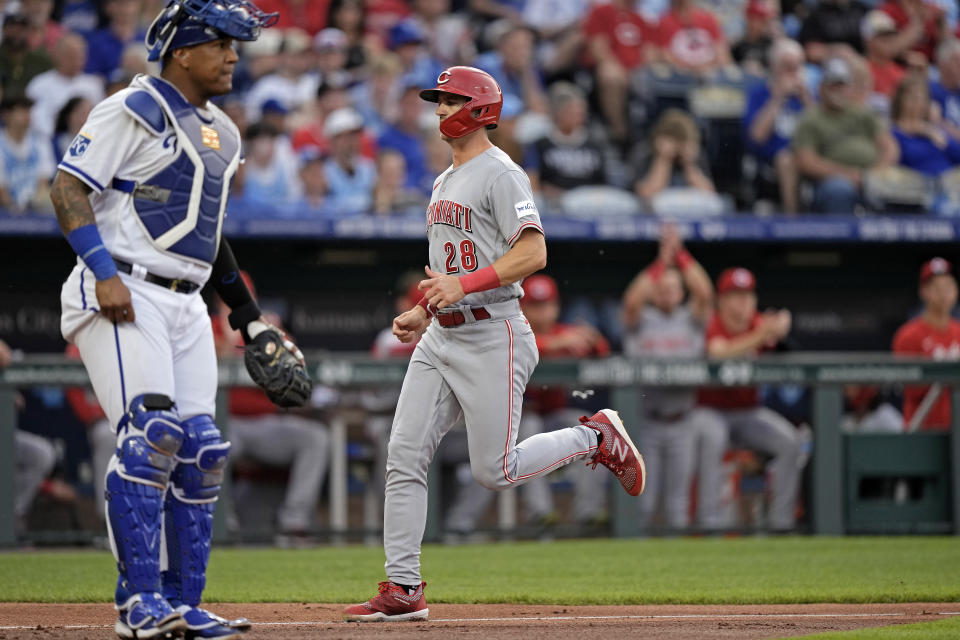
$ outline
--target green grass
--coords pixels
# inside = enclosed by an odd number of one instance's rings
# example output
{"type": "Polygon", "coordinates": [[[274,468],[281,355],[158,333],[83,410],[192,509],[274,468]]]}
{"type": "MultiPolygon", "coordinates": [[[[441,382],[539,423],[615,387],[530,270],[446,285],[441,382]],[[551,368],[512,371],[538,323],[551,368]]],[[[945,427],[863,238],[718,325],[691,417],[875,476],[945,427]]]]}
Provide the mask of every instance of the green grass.
{"type": "MultiPolygon", "coordinates": [[[[960,601],[960,540],[946,537],[795,538],[600,540],[479,545],[458,547],[426,546],[423,553],[423,575],[430,584],[429,601],[452,603],[495,602],[574,604],[889,602],[960,601]]],[[[378,548],[350,546],[297,550],[253,549],[222,549],[213,551],[205,600],[213,602],[349,602],[370,598],[383,574],[383,551],[378,548]]],[[[0,601],[91,602],[111,600],[115,574],[109,553],[92,552],[21,552],[0,554],[0,601]]]]}
{"type": "Polygon", "coordinates": [[[945,620],[905,625],[898,625],[868,629],[840,632],[829,632],[810,635],[796,636],[805,640],[888,640],[896,638],[898,640],[956,640],[960,635],[960,619],[953,618],[945,620]]]}

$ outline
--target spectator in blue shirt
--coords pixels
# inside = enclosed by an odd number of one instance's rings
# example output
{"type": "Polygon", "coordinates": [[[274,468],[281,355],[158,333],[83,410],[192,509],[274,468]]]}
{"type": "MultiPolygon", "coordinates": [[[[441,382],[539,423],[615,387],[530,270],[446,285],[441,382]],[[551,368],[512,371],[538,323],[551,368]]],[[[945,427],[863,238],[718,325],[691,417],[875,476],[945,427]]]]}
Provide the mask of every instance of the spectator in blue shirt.
{"type": "Polygon", "coordinates": [[[104,11],[109,21],[107,26],[89,33],[87,37],[89,46],[87,64],[85,69],[86,73],[94,73],[106,78],[119,67],[124,50],[127,45],[134,43],[142,45],[145,33],[138,23],[141,6],[140,0],[107,0],[104,5],[104,11]]]}
{"type": "Polygon", "coordinates": [[[908,76],[897,87],[891,105],[892,133],[900,148],[900,164],[931,177],[935,177],[960,164],[960,143],[943,129],[930,121],[930,98],[928,84],[925,78],[916,76],[908,76]]]}
{"type": "Polygon", "coordinates": [[[324,134],[330,145],[330,157],[326,162],[324,168],[330,194],[330,205],[336,211],[335,216],[346,217],[370,212],[372,204],[372,193],[377,177],[376,169],[373,161],[359,154],[360,135],[363,129],[363,119],[357,111],[348,106],[334,111],[328,115],[324,123],[324,134]]]}
{"type": "Polygon", "coordinates": [[[960,40],[950,39],[941,44],[937,49],[936,60],[940,75],[939,81],[930,84],[930,95],[935,107],[935,114],[934,121],[938,122],[955,138],[960,139],[960,40]]]}
{"type": "Polygon", "coordinates": [[[245,160],[242,171],[243,181],[243,198],[246,203],[266,210],[268,216],[283,215],[279,208],[296,201],[300,197],[301,187],[298,178],[298,166],[297,159],[291,148],[289,139],[271,124],[266,122],[256,122],[247,128],[245,140],[245,160]]]}
{"type": "Polygon", "coordinates": [[[814,102],[804,80],[804,50],[796,41],[782,38],[773,45],[769,56],[771,68],[770,78],[766,82],[756,84],[750,88],[743,120],[747,150],[758,161],[758,178],[777,185],[781,207],[785,213],[796,213],[798,206],[798,192],[799,176],[794,155],[790,148],[790,141],[797,123],[803,110],[814,102]]]}
{"type": "Polygon", "coordinates": [[[402,91],[392,123],[385,128],[378,138],[379,149],[393,149],[404,156],[406,167],[406,186],[428,195],[432,192],[434,177],[428,170],[424,140],[420,129],[425,103],[419,96],[420,86],[408,82],[402,91]]]}
{"type": "Polygon", "coordinates": [[[0,119],[4,125],[0,129],[0,208],[19,213],[29,210],[52,210],[49,196],[49,184],[55,170],[55,163],[49,141],[30,128],[31,100],[25,96],[6,98],[0,105],[0,119]]]}
{"type": "Polygon", "coordinates": [[[490,26],[502,29],[502,33],[498,36],[496,49],[480,55],[475,59],[475,66],[492,75],[498,82],[504,95],[514,95],[522,101],[525,111],[533,111],[545,114],[549,112],[541,72],[536,66],[534,53],[535,35],[529,27],[521,24],[500,24],[490,26]]]}
{"type": "Polygon", "coordinates": [[[316,148],[310,148],[300,154],[300,178],[302,185],[302,195],[292,208],[298,217],[309,219],[321,218],[329,215],[331,210],[331,200],[325,172],[325,164],[326,158],[316,148]]]}
{"type": "Polygon", "coordinates": [[[396,54],[401,62],[404,75],[410,78],[420,86],[429,86],[435,83],[438,76],[445,67],[442,63],[432,58],[424,45],[425,35],[421,27],[414,21],[410,19],[405,19],[398,22],[390,28],[387,40],[388,49],[396,54]]]}

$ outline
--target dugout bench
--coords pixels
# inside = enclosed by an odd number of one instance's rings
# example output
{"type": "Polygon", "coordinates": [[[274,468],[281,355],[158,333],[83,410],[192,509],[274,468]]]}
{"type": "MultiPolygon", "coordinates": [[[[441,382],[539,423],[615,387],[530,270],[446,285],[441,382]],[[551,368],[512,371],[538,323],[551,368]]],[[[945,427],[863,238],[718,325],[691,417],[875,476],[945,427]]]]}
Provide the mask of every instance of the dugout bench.
{"type": "MultiPolygon", "coordinates": [[[[562,384],[576,389],[611,388],[611,405],[620,411],[634,436],[637,424],[628,417],[639,415],[642,401],[639,386],[723,386],[792,384],[813,387],[814,452],[812,458],[812,530],[817,535],[842,535],[848,533],[960,533],[960,411],[954,410],[951,432],[895,435],[842,435],[839,425],[843,407],[841,389],[843,384],[940,383],[949,385],[954,409],[960,407],[960,363],[900,359],[887,354],[845,353],[799,353],[733,361],[645,361],[616,357],[594,360],[548,360],[540,363],[532,377],[535,384],[562,384]],[[893,482],[892,499],[875,485],[893,482]]],[[[0,372],[0,475],[0,546],[15,545],[14,491],[16,411],[14,401],[17,387],[89,385],[82,363],[56,355],[38,355],[26,357],[0,372]]],[[[407,363],[375,360],[368,356],[314,353],[307,355],[315,382],[332,387],[366,388],[401,385],[407,363]]],[[[347,453],[346,426],[335,420],[331,425],[331,442],[329,520],[333,539],[344,538],[349,530],[347,519],[347,453]]],[[[636,536],[636,510],[631,498],[611,482],[611,534],[620,537],[636,536]]],[[[252,384],[240,362],[224,362],[219,365],[218,422],[229,433],[225,391],[232,386],[248,386],[252,384]]],[[[438,539],[440,522],[435,491],[440,487],[433,481],[428,509],[427,540],[438,539]]],[[[515,492],[505,492],[499,508],[501,529],[514,527],[515,492]]],[[[222,540],[226,535],[222,510],[216,510],[215,536],[222,540]]],[[[224,482],[224,496],[229,494],[229,482],[224,482]]]]}

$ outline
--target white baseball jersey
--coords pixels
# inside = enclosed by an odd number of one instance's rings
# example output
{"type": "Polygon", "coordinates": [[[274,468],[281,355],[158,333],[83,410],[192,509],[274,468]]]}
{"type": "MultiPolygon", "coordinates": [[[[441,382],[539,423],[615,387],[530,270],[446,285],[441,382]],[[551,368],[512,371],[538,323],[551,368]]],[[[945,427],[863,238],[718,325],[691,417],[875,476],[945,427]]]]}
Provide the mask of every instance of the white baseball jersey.
{"type": "MultiPolygon", "coordinates": [[[[185,279],[203,285],[211,272],[210,263],[169,250],[179,237],[190,231],[188,219],[181,229],[173,229],[170,237],[154,239],[135,210],[133,194],[111,188],[115,178],[140,184],[152,177],[171,162],[177,154],[189,151],[182,148],[175,127],[170,122],[161,135],[146,126],[125,106],[126,98],[135,91],[155,89],[152,83],[164,83],[157,79],[139,75],[129,86],[98,104],[92,111],[60,163],[58,168],[79,178],[94,191],[91,198],[97,226],[105,246],[113,257],[144,267],[148,271],[172,279],[185,279]]],[[[231,119],[211,102],[206,109],[197,111],[220,140],[240,140],[239,131],[231,119]]],[[[238,153],[227,176],[228,183],[242,159],[238,153]]]]}
{"type": "MultiPolygon", "coordinates": [[[[508,251],[524,229],[533,228],[543,232],[538,210],[534,202],[529,177],[500,148],[493,147],[458,167],[451,166],[436,179],[426,218],[431,269],[440,273],[460,276],[491,265],[508,251]]],[[[520,281],[495,289],[469,294],[459,303],[466,306],[475,306],[519,298],[523,295],[520,281]]]]}
{"type": "Polygon", "coordinates": [[[99,314],[94,275],[80,259],[63,286],[61,328],[64,337],[77,345],[100,403],[114,428],[133,397],[145,393],[161,393],[173,398],[182,417],[214,413],[216,386],[216,358],[207,308],[199,292],[178,293],[143,279],[146,272],[170,279],[186,279],[202,286],[210,275],[219,240],[229,184],[241,160],[239,130],[224,113],[208,102],[206,109],[195,109],[172,84],[156,77],[138,76],[130,86],[95,106],[58,167],[80,179],[94,191],[90,198],[98,230],[110,255],[134,265],[133,274],[119,273],[131,294],[136,322],[115,324],[99,314]]]}

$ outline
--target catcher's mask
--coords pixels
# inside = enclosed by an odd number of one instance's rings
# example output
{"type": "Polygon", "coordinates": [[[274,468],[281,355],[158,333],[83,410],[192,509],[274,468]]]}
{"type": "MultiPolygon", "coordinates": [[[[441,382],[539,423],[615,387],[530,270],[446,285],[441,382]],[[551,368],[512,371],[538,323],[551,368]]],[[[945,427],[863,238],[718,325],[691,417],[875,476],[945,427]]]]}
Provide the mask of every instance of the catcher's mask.
{"type": "Polygon", "coordinates": [[[167,52],[179,48],[197,45],[227,37],[242,41],[252,41],[257,39],[261,29],[272,26],[278,19],[278,13],[265,14],[248,0],[171,0],[150,25],[145,38],[145,44],[148,50],[148,61],[161,60],[167,52]]]}

